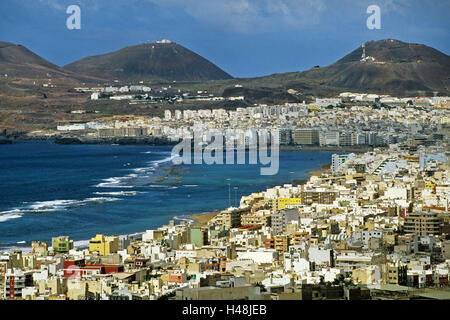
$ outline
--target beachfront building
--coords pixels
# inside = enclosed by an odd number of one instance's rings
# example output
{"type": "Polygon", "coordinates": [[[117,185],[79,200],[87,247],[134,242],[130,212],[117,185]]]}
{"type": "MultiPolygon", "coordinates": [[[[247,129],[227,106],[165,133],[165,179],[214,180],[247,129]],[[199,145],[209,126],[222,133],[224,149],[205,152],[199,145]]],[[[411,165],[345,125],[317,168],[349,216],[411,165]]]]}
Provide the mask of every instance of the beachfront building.
{"type": "Polygon", "coordinates": [[[100,255],[102,256],[106,256],[117,252],[119,248],[119,238],[114,236],[106,237],[105,236],[101,234],[97,234],[96,236],[89,241],[89,252],[93,253],[96,252],[100,255]]]}
{"type": "Polygon", "coordinates": [[[56,237],[52,238],[52,247],[54,252],[62,253],[66,253],[74,247],[73,240],[69,240],[71,239],[67,236],[59,236],[61,237],[56,237]]]}
{"type": "Polygon", "coordinates": [[[293,143],[299,145],[318,145],[319,143],[319,130],[315,129],[298,129],[293,132],[293,143]]]}

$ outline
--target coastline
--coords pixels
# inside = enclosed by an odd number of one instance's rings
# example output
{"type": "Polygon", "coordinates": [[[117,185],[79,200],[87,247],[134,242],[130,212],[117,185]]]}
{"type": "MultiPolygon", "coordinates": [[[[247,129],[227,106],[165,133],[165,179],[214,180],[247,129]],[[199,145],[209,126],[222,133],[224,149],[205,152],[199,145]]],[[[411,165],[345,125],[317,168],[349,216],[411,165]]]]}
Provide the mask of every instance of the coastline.
{"type": "Polygon", "coordinates": [[[280,145],[279,151],[318,151],[339,152],[343,152],[364,153],[373,149],[370,147],[347,146],[310,146],[284,145],[280,145]]]}
{"type": "MultiPolygon", "coordinates": [[[[187,216],[180,215],[169,218],[169,220],[173,219],[186,222],[193,223],[194,226],[205,226],[210,220],[221,212],[227,209],[223,208],[222,210],[218,211],[206,212],[190,214],[191,215],[187,216]]],[[[320,173],[326,171],[329,167],[331,163],[322,163],[318,169],[306,171],[309,176],[308,178],[302,180],[298,180],[284,181],[278,185],[286,183],[298,184],[302,184],[306,182],[312,175],[320,175],[320,173]]],[[[86,243],[90,240],[82,239],[84,240],[76,240],[76,247],[86,247],[86,243]]],[[[22,250],[27,250],[27,246],[22,246],[16,243],[14,247],[21,247],[22,250]]],[[[128,235],[136,236],[143,233],[142,230],[139,232],[135,232],[128,235]]],[[[307,151],[307,150],[299,148],[295,148],[295,151],[307,151]]],[[[316,163],[316,166],[319,167],[319,164],[316,163]]],[[[255,192],[262,191],[260,190],[255,192]]]]}
{"type": "MultiPolygon", "coordinates": [[[[2,139],[0,136],[0,142],[10,144],[16,141],[31,141],[35,140],[38,141],[47,140],[59,145],[82,144],[91,144],[98,145],[110,144],[129,145],[159,145],[164,146],[171,145],[175,145],[179,142],[169,140],[165,137],[150,136],[134,137],[132,136],[128,137],[124,136],[112,137],[101,137],[79,136],[60,135],[46,136],[22,134],[17,136],[8,136],[2,139]]],[[[279,145],[279,151],[318,151],[341,152],[364,153],[373,149],[369,146],[329,146],[307,145],[279,145]]]]}
{"type": "Polygon", "coordinates": [[[331,169],[331,163],[324,163],[326,164],[322,164],[320,169],[312,170],[308,171],[308,173],[310,174],[310,178],[312,176],[321,176],[321,174],[331,169]]]}

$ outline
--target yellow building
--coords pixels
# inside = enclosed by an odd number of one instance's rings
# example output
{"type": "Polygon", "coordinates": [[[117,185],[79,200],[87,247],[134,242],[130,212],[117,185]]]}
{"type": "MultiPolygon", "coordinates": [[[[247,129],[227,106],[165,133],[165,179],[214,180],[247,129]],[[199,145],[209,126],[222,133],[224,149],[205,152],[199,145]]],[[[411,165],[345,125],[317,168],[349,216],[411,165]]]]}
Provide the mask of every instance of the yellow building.
{"type": "Polygon", "coordinates": [[[293,236],[291,239],[291,244],[294,245],[299,245],[302,241],[310,239],[311,236],[306,232],[295,232],[294,234],[293,232],[293,236]]]}
{"type": "Polygon", "coordinates": [[[301,205],[302,203],[301,198],[279,198],[275,200],[276,202],[276,206],[277,210],[281,210],[285,209],[288,205],[301,205]]]}
{"type": "Polygon", "coordinates": [[[319,111],[320,109],[320,107],[318,105],[314,104],[309,104],[308,107],[309,111],[313,112],[315,111],[319,111]]]}
{"type": "Polygon", "coordinates": [[[425,182],[425,189],[428,189],[433,190],[436,185],[433,181],[427,180],[425,182]]]}
{"type": "Polygon", "coordinates": [[[98,234],[98,235],[90,240],[89,245],[89,250],[91,253],[94,252],[98,252],[99,255],[105,256],[113,253],[117,253],[119,245],[118,237],[106,237],[102,234],[98,234]]]}
{"type": "Polygon", "coordinates": [[[397,263],[387,263],[383,265],[382,264],[383,269],[382,282],[385,284],[402,285],[406,285],[407,281],[407,266],[402,266],[397,263]]]}
{"type": "Polygon", "coordinates": [[[377,275],[377,269],[374,267],[367,267],[363,268],[356,268],[352,270],[352,281],[356,284],[366,285],[370,284],[374,284],[378,281],[379,275],[377,275]]]}
{"type": "Polygon", "coordinates": [[[48,244],[45,242],[36,241],[32,241],[32,253],[36,254],[40,256],[46,256],[48,253],[48,244]]]}
{"type": "Polygon", "coordinates": [[[286,229],[285,233],[288,234],[293,234],[297,232],[298,230],[298,223],[287,223],[286,225],[286,229]]]}
{"type": "Polygon", "coordinates": [[[51,295],[58,296],[64,294],[67,290],[67,283],[68,279],[44,279],[36,281],[38,289],[39,295],[43,295],[47,293],[51,295]]]}
{"type": "Polygon", "coordinates": [[[68,300],[84,300],[86,297],[88,284],[87,286],[87,282],[89,281],[76,279],[71,279],[67,281],[66,285],[67,291],[66,295],[68,300]]]}
{"type": "Polygon", "coordinates": [[[365,222],[364,227],[368,230],[375,230],[375,222],[371,219],[369,219],[365,222]]]}
{"type": "MultiPolygon", "coordinates": [[[[286,236],[279,236],[274,238],[274,242],[275,248],[277,251],[283,252],[287,252],[289,248],[290,238],[290,237],[286,236]]],[[[281,255],[280,256],[281,258],[281,255]]]]}

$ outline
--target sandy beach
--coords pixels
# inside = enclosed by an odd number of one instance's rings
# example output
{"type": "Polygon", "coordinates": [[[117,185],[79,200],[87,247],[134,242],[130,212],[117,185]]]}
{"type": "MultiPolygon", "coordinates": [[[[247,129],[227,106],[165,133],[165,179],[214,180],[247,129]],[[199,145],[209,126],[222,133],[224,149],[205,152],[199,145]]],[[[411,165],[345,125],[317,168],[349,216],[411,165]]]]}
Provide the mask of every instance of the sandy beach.
{"type": "Polygon", "coordinates": [[[189,216],[189,218],[194,220],[195,221],[193,225],[196,226],[206,226],[209,221],[221,212],[211,212],[213,213],[209,213],[197,214],[189,216]]]}
{"type": "Polygon", "coordinates": [[[309,171],[310,176],[320,176],[322,173],[327,171],[330,170],[331,166],[331,163],[326,163],[328,164],[323,164],[320,169],[314,170],[309,171]]]}

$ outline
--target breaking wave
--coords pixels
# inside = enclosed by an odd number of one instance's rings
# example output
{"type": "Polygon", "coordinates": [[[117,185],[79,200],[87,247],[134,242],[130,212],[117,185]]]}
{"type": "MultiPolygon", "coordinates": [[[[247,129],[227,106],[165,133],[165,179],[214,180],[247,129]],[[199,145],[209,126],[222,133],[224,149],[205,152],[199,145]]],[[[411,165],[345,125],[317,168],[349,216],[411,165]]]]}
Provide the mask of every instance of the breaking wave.
{"type": "Polygon", "coordinates": [[[80,200],[62,200],[42,201],[38,201],[30,203],[24,203],[23,206],[14,208],[10,210],[0,212],[0,222],[4,222],[13,219],[21,218],[25,214],[38,214],[47,212],[60,211],[64,211],[71,208],[76,208],[82,206],[97,204],[108,202],[121,200],[120,198],[108,197],[93,197],[80,200]]]}

